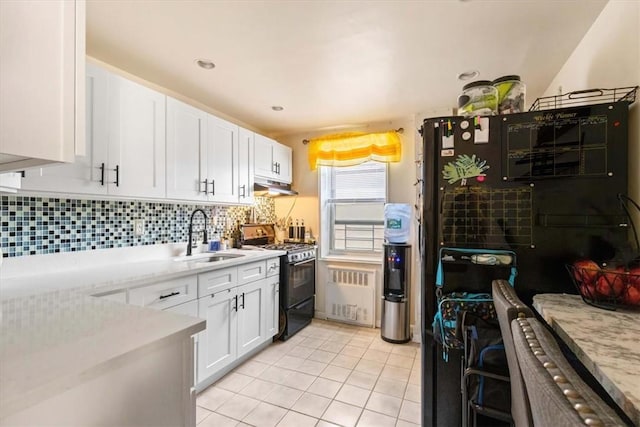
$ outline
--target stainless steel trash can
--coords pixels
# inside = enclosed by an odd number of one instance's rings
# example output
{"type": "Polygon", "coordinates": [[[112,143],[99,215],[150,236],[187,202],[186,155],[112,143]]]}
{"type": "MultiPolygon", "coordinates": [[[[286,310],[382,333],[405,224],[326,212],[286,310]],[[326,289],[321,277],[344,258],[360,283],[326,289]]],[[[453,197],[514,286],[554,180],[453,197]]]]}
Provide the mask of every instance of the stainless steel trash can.
{"type": "Polygon", "coordinates": [[[393,343],[405,343],[411,339],[410,328],[410,295],[411,273],[410,269],[411,261],[411,246],[404,244],[384,244],[384,250],[383,293],[382,298],[381,339],[393,343]]]}

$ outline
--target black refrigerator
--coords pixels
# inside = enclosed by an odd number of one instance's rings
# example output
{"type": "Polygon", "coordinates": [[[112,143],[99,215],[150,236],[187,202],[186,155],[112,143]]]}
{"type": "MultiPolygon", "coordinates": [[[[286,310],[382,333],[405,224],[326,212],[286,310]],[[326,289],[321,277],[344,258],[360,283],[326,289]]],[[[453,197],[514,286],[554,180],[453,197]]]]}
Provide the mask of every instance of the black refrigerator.
{"type": "MultiPolygon", "coordinates": [[[[515,290],[527,304],[536,293],[577,293],[564,265],[584,256],[601,263],[623,257],[628,240],[628,220],[616,196],[627,192],[628,101],[478,118],[444,117],[425,119],[420,130],[423,137],[422,202],[420,249],[423,274],[421,278],[422,294],[422,426],[459,426],[461,422],[460,355],[454,351],[445,363],[439,346],[432,338],[432,321],[436,309],[435,280],[439,249],[443,247],[505,249],[516,252],[518,275],[515,280],[515,290]]],[[[453,270],[449,276],[462,290],[490,292],[491,280],[470,264],[453,270]]]]}

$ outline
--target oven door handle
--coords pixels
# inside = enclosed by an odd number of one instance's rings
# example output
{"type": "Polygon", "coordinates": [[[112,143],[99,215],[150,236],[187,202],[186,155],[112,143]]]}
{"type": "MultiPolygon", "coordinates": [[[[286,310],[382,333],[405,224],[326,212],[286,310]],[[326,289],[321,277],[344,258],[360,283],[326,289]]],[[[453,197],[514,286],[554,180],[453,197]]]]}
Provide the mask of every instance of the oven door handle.
{"type": "Polygon", "coordinates": [[[296,263],[290,265],[290,266],[295,267],[312,262],[314,262],[317,260],[314,258],[312,258],[310,259],[296,263]]]}

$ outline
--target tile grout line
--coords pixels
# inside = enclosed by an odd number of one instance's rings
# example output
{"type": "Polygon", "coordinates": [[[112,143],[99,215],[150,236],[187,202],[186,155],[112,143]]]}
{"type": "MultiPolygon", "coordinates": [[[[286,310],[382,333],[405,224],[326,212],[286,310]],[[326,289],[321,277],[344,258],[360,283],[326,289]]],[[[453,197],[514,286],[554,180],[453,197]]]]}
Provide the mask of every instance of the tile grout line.
{"type": "MultiPolygon", "coordinates": [[[[371,334],[369,333],[360,335],[356,332],[351,332],[337,340],[333,341],[330,335],[328,338],[326,333],[318,334],[313,330],[306,335],[300,335],[297,339],[298,343],[291,344],[286,342],[278,346],[282,347],[288,344],[290,348],[284,348],[271,361],[263,361],[253,358],[246,362],[253,361],[260,363],[268,367],[255,376],[244,373],[238,371],[239,367],[231,372],[251,378],[253,379],[236,392],[219,387],[221,389],[239,396],[252,398],[260,403],[264,403],[278,407],[287,411],[283,417],[278,420],[279,424],[289,411],[316,419],[326,421],[323,417],[331,405],[336,402],[356,408],[360,410],[356,423],[360,422],[365,410],[386,416],[387,414],[366,408],[374,392],[400,400],[400,407],[397,416],[390,416],[396,423],[401,420],[400,415],[403,406],[405,402],[420,403],[405,398],[410,385],[416,385],[411,383],[411,378],[413,374],[419,354],[415,349],[413,352],[413,357],[408,356],[406,352],[400,352],[394,353],[394,348],[389,349],[389,352],[370,348],[376,341],[377,333],[371,334]],[[262,379],[258,376],[269,368],[274,367],[294,373],[306,373],[306,372],[286,367],[275,365],[286,356],[295,357],[304,361],[308,360],[317,363],[321,363],[325,365],[323,369],[317,375],[307,374],[315,378],[308,387],[302,389],[290,386],[269,380],[262,379]],[[307,393],[314,396],[327,399],[328,397],[308,391],[312,384],[320,378],[340,383],[339,387],[330,399],[327,406],[318,418],[298,411],[293,409],[297,402],[307,393]],[[257,399],[241,394],[243,390],[256,380],[258,380],[278,386],[286,387],[301,393],[290,406],[289,408],[270,403],[261,399],[257,399]],[[402,366],[391,365],[387,363],[389,359],[392,355],[413,359],[408,378],[404,380],[399,381],[392,378],[382,378],[383,371],[388,367],[394,368],[407,369],[402,366]],[[368,392],[367,400],[361,406],[335,399],[344,388],[345,384],[359,389],[368,392]],[[385,380],[399,382],[403,382],[402,391],[402,396],[398,396],[374,390],[381,380],[385,380]],[[375,379],[370,389],[354,384],[347,384],[349,377],[355,372],[359,372],[376,378],[375,379]],[[320,375],[330,366],[350,371],[342,381],[337,381],[331,378],[323,377],[320,375]],[[380,371],[374,375],[369,372],[355,369],[363,361],[368,361],[382,364],[380,371]],[[348,368],[344,366],[331,364],[340,355],[352,357],[357,360],[353,366],[348,368]],[[364,355],[370,350],[374,350],[381,351],[387,354],[384,362],[376,359],[363,359],[364,355]],[[335,355],[327,362],[316,360],[310,358],[316,351],[321,351],[335,355]],[[357,357],[341,353],[347,345],[363,349],[361,356],[357,357]],[[343,347],[337,352],[323,350],[323,346],[331,342],[336,342],[343,347]],[[307,355],[303,357],[289,355],[297,349],[301,347],[306,348],[307,355]],[[350,342],[355,339],[360,339],[367,342],[366,346],[357,346],[350,342]],[[315,346],[311,347],[301,344],[308,339],[315,341],[315,346]]],[[[210,412],[201,422],[205,420],[212,412],[222,415],[216,411],[211,411],[205,408],[202,408],[210,412]]],[[[244,415],[243,419],[253,412],[255,408],[244,415]]],[[[277,347],[269,347],[266,351],[273,348],[277,349],[277,347]]],[[[323,330],[322,326],[318,326],[320,330],[323,330]]],[[[242,419],[237,421],[244,422],[242,419]]],[[[230,417],[234,420],[238,419],[230,417]]]]}

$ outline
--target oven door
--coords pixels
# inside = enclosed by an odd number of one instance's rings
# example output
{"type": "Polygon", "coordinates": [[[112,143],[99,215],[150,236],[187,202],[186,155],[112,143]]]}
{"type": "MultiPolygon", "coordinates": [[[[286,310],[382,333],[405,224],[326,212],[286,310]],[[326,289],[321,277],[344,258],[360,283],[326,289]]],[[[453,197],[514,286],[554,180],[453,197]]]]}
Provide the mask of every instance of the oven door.
{"type": "Polygon", "coordinates": [[[315,276],[316,260],[315,258],[295,263],[291,263],[287,265],[286,290],[287,295],[286,302],[286,307],[289,308],[309,298],[315,294],[315,276]]]}

